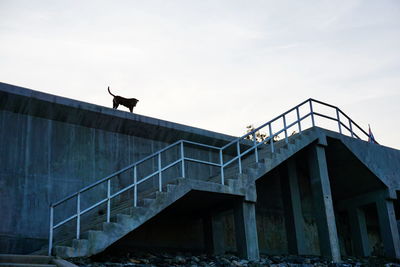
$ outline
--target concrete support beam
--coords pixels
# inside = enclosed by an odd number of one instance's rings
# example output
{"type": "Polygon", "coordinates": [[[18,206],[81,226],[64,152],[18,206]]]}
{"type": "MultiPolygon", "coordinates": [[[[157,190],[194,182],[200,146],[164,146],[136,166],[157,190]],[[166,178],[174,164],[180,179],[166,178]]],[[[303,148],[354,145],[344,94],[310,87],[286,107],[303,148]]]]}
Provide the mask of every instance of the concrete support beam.
{"type": "Polygon", "coordinates": [[[235,229],[236,239],[237,248],[239,256],[251,260],[259,260],[259,252],[257,231],[255,209],[255,203],[242,200],[235,203],[234,212],[235,229]]]}
{"type": "Polygon", "coordinates": [[[389,190],[380,189],[373,192],[365,193],[367,194],[362,194],[352,197],[348,199],[342,200],[337,203],[336,208],[341,211],[343,210],[347,210],[352,208],[356,208],[370,204],[374,204],[379,199],[387,199],[391,198],[389,190]]]}
{"type": "Polygon", "coordinates": [[[283,176],[282,183],[283,198],[285,215],[285,221],[287,234],[288,244],[288,249],[290,254],[307,255],[307,250],[305,245],[306,241],[304,233],[304,221],[302,211],[300,191],[299,187],[298,178],[295,159],[291,158],[287,161],[286,168],[286,172],[283,176]]]}
{"type": "Polygon", "coordinates": [[[349,219],[352,238],[354,250],[355,255],[363,257],[370,256],[370,248],[367,229],[365,215],[364,211],[360,208],[353,207],[348,210],[349,219]]]}
{"type": "Polygon", "coordinates": [[[318,232],[321,254],[326,257],[335,262],[340,262],[341,258],[334,211],[333,206],[330,184],[324,147],[316,144],[312,145],[308,155],[308,161],[310,176],[311,188],[312,190],[314,207],[316,212],[316,217],[318,228],[318,232]]]}
{"type": "Polygon", "coordinates": [[[394,258],[400,259],[400,244],[396,218],[394,208],[393,201],[384,199],[379,199],[376,203],[381,237],[383,241],[386,256],[394,258]]]}
{"type": "Polygon", "coordinates": [[[222,215],[218,214],[218,215],[209,216],[204,218],[203,219],[204,238],[206,253],[214,255],[221,255],[225,253],[224,232],[224,226],[223,222],[222,215]]]}

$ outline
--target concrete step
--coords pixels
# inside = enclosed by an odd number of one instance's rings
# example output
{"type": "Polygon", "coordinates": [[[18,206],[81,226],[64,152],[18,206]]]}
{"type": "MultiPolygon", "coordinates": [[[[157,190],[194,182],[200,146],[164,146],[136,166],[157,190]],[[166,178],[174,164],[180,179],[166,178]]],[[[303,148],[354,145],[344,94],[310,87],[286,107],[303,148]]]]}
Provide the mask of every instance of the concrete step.
{"type": "Polygon", "coordinates": [[[53,254],[54,254],[60,257],[67,258],[78,257],[82,257],[87,255],[89,251],[89,241],[86,239],[74,239],[72,240],[72,244],[71,246],[65,245],[56,245],[53,249],[53,254]]]}
{"type": "Polygon", "coordinates": [[[117,214],[116,218],[116,222],[123,225],[132,225],[137,224],[138,220],[135,218],[131,216],[124,214],[117,214]]]}
{"type": "Polygon", "coordinates": [[[147,208],[153,203],[155,199],[151,198],[144,198],[139,200],[138,201],[138,205],[139,207],[143,207],[147,208]]]}
{"type": "Polygon", "coordinates": [[[49,256],[35,255],[25,255],[7,254],[0,254],[0,263],[22,263],[41,264],[47,264],[51,262],[53,258],[49,256]]]}
{"type": "Polygon", "coordinates": [[[177,186],[178,185],[172,184],[167,184],[167,192],[171,192],[174,191],[177,186]]]}

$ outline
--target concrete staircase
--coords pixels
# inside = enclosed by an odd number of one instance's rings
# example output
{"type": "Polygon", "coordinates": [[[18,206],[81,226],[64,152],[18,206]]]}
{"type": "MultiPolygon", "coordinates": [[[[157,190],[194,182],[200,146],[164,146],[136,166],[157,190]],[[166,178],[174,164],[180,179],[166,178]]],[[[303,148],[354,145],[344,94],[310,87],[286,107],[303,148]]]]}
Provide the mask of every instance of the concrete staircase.
{"type": "Polygon", "coordinates": [[[56,259],[50,256],[32,255],[24,255],[4,254],[0,254],[0,266],[3,267],[75,267],[77,266],[64,260],[56,259]]]}
{"type": "Polygon", "coordinates": [[[274,143],[275,152],[271,153],[271,145],[267,144],[260,146],[258,151],[259,155],[259,162],[254,162],[254,158],[249,157],[242,160],[242,174],[239,173],[238,167],[226,168],[224,178],[224,184],[221,184],[221,176],[219,175],[209,178],[204,181],[187,178],[178,178],[166,185],[165,192],[151,192],[145,197],[139,200],[137,207],[132,207],[132,201],[126,201],[120,204],[112,214],[111,218],[111,222],[98,223],[94,223],[89,231],[84,232],[81,236],[81,239],[74,239],[62,245],[55,245],[53,249],[53,254],[63,258],[78,257],[94,255],[101,252],[115,242],[142,225],[149,220],[193,190],[219,193],[247,197],[247,188],[259,178],[314,141],[319,137],[310,129],[298,134],[294,135],[288,138],[288,143],[281,141],[274,143]]]}

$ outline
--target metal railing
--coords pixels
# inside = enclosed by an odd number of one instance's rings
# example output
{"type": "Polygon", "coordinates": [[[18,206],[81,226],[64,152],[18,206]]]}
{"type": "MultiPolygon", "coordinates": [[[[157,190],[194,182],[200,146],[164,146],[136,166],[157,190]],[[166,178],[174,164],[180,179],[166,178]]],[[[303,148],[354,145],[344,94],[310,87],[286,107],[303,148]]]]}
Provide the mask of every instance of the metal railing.
{"type": "Polygon", "coordinates": [[[305,121],[309,118],[312,120],[308,124],[308,128],[317,126],[316,118],[320,118],[332,121],[337,122],[337,130],[340,134],[344,134],[343,130],[345,129],[351,137],[361,139],[355,131],[356,130],[368,138],[368,133],[365,131],[348,116],[337,107],[314,99],[310,98],[291,109],[253,130],[221,147],[213,146],[185,140],[180,140],[112,174],[50,205],[50,220],[49,243],[48,253],[51,255],[53,244],[53,238],[54,230],[71,221],[76,219],[76,238],[79,239],[81,235],[81,216],[103,204],[107,204],[106,215],[106,222],[110,222],[111,212],[111,200],[116,197],[133,188],[133,207],[138,206],[138,186],[153,177],[158,175],[158,191],[163,191],[163,172],[176,166],[180,167],[180,176],[185,178],[187,174],[185,167],[185,162],[192,162],[216,167],[220,169],[221,184],[225,183],[224,169],[236,162],[238,167],[238,172],[242,174],[242,159],[254,151],[255,158],[255,162],[259,162],[259,148],[266,143],[270,144],[271,153],[275,153],[274,142],[274,138],[283,134],[285,143],[288,143],[288,133],[289,129],[296,128],[300,134],[306,129],[305,121]],[[107,190],[107,196],[89,207],[82,209],[81,200],[82,193],[102,184],[106,184],[107,190]],[[185,147],[189,146],[214,151],[219,154],[219,162],[197,159],[193,157],[189,157],[185,155],[185,147]],[[76,213],[69,217],[57,223],[54,222],[54,214],[55,208],[72,199],[76,199],[76,213]],[[133,183],[114,193],[111,192],[111,180],[121,174],[129,170],[133,171],[133,183]],[[139,179],[137,171],[139,165],[150,159],[157,159],[157,170],[139,179]],[[165,166],[162,165],[162,153],[175,147],[179,150],[179,158],[169,163],[165,166]],[[315,111],[317,104],[334,111],[335,116],[328,115],[315,111]],[[261,142],[257,141],[256,134],[260,131],[266,129],[269,134],[267,138],[261,142]],[[281,121],[283,126],[278,128],[274,133],[273,128],[273,124],[281,121]],[[296,118],[291,122],[287,123],[290,116],[296,118]],[[301,114],[301,109],[306,110],[305,114],[301,114]],[[232,149],[234,152],[235,156],[232,156],[232,149]],[[224,158],[229,156],[229,160],[224,158]],[[245,150],[242,151],[243,146],[245,150]]]}

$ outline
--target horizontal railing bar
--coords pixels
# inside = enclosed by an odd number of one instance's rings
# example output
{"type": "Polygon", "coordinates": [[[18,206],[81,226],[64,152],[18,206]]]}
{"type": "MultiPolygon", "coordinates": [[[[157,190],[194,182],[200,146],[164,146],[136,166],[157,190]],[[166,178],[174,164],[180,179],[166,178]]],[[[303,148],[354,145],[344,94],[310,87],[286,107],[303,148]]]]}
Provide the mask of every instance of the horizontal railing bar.
{"type": "Polygon", "coordinates": [[[220,163],[216,163],[208,161],[187,157],[183,157],[163,167],[159,166],[158,170],[131,184],[125,187],[112,195],[108,194],[108,197],[82,211],[79,211],[79,206],[76,214],[60,222],[50,228],[53,230],[74,219],[97,207],[132,188],[137,186],[164,171],[169,169],[177,164],[184,162],[184,160],[223,168],[231,164],[256,149],[260,146],[265,145],[268,141],[272,145],[274,137],[286,131],[290,128],[298,124],[301,132],[300,125],[301,121],[312,115],[339,122],[339,125],[344,127],[356,138],[361,139],[352,129],[353,125],[368,137],[370,135],[365,131],[347,115],[337,107],[321,101],[310,98],[301,103],[244,135],[235,139],[220,147],[204,144],[186,140],[180,140],[173,143],[164,148],[133,163],[83,188],[77,192],[70,195],[50,205],[53,208],[105,182],[133,168],[137,168],[142,163],[157,156],[160,157],[160,154],[180,144],[182,148],[184,143],[195,146],[219,151],[221,156],[224,149],[236,144],[239,148],[238,155],[224,163],[222,159],[220,163]],[[254,134],[267,126],[271,127],[272,123],[282,118],[285,119],[285,116],[293,111],[297,111],[297,120],[287,125],[284,123],[284,127],[272,134],[270,129],[270,136],[261,142],[254,140],[254,144],[243,144],[244,141],[249,141],[245,138],[254,134]],[[307,103],[313,104],[312,102],[335,109],[337,118],[317,112],[311,111],[299,119],[299,109],[307,103]],[[339,120],[339,114],[348,119],[350,125],[349,127],[339,120]],[[246,145],[246,150],[242,152],[240,150],[240,144],[246,145]]]}
{"type": "Polygon", "coordinates": [[[338,111],[349,120],[350,120],[353,125],[354,125],[363,133],[368,137],[369,137],[369,134],[365,131],[356,123],[347,115],[342,111],[338,108],[338,111]]]}
{"type": "Polygon", "coordinates": [[[81,211],[80,214],[81,215],[82,215],[91,210],[101,205],[102,204],[106,203],[108,200],[108,198],[106,198],[88,208],[85,208],[87,209],[81,211]]]}
{"type": "MultiPolygon", "coordinates": [[[[352,131],[348,126],[341,122],[340,122],[342,126],[350,132],[352,131]]],[[[362,140],[356,133],[355,134],[353,130],[353,135],[357,137],[358,139],[362,140]]]]}
{"type": "MultiPolygon", "coordinates": [[[[240,155],[233,158],[227,162],[224,163],[223,167],[224,167],[230,164],[239,158],[239,156],[241,157],[245,155],[255,148],[265,144],[276,136],[283,132],[286,129],[283,129],[279,131],[270,136],[261,142],[258,142],[257,145],[253,146],[242,153],[240,155]]],[[[312,114],[310,112],[294,122],[288,125],[286,128],[287,129],[297,124],[299,120],[300,121],[301,121],[305,119],[312,114]]]]}
{"type": "MultiPolygon", "coordinates": [[[[167,165],[162,168],[161,167],[161,172],[162,172],[181,162],[181,159],[179,159],[167,165]]],[[[157,172],[158,174],[158,171],[157,172]]]]}
{"type": "MultiPolygon", "coordinates": [[[[294,107],[278,116],[271,120],[258,127],[250,132],[247,133],[241,137],[239,137],[239,139],[243,139],[250,135],[254,134],[255,133],[268,125],[273,122],[281,118],[291,112],[302,106],[307,103],[311,100],[311,98],[306,100],[294,107]]],[[[236,140],[234,140],[232,141],[221,148],[222,150],[238,141],[236,140]]]]}
{"type": "MultiPolygon", "coordinates": [[[[298,120],[297,120],[291,124],[287,126],[287,129],[293,126],[299,122],[300,120],[300,122],[305,119],[312,114],[310,113],[309,113],[305,115],[298,120]]],[[[272,135],[272,138],[269,138],[269,137],[261,142],[258,142],[256,146],[257,147],[261,146],[262,145],[266,145],[267,142],[275,136],[278,134],[276,133],[272,135]]]]}
{"type": "Polygon", "coordinates": [[[337,107],[332,105],[318,100],[311,98],[309,99],[313,102],[314,102],[324,105],[330,107],[334,109],[338,109],[337,107]]]}
{"type": "Polygon", "coordinates": [[[192,161],[193,162],[202,163],[207,165],[218,166],[216,167],[221,167],[221,164],[217,163],[209,162],[196,159],[185,157],[184,160],[192,161]]]}
{"type": "Polygon", "coordinates": [[[66,201],[76,196],[80,193],[82,193],[112,178],[129,169],[134,167],[147,160],[169,149],[174,146],[179,144],[183,140],[180,140],[148,156],[116,172],[110,175],[99,180],[94,183],[83,188],[79,191],[64,198],[50,205],[54,207],[57,206],[61,203],[66,201]]]}
{"type": "Polygon", "coordinates": [[[182,140],[183,143],[186,143],[194,145],[208,148],[216,150],[218,150],[221,148],[219,147],[213,146],[211,145],[203,144],[191,141],[186,140],[182,140]]]}
{"type": "Polygon", "coordinates": [[[53,230],[66,223],[76,218],[77,218],[77,214],[74,214],[74,215],[68,218],[63,221],[62,221],[57,224],[53,226],[53,230]]]}
{"type": "MultiPolygon", "coordinates": [[[[117,196],[121,194],[134,187],[135,185],[134,183],[131,184],[125,187],[119,191],[118,191],[115,193],[110,195],[110,199],[112,199],[117,196]]],[[[138,182],[136,185],[136,186],[139,184],[138,182]]]]}
{"type": "MultiPolygon", "coordinates": [[[[121,194],[134,187],[135,185],[134,183],[132,183],[119,191],[111,195],[110,194],[110,199],[111,199],[121,194]]],[[[136,185],[137,186],[141,184],[141,183],[158,174],[160,172],[158,171],[157,171],[150,174],[136,183],[136,185]]],[[[181,162],[181,159],[179,159],[169,164],[161,169],[161,172],[166,170],[175,165],[181,162]]]]}
{"type": "Polygon", "coordinates": [[[334,121],[338,121],[337,118],[331,117],[327,115],[322,114],[317,112],[314,112],[314,115],[326,118],[334,121]]]}

